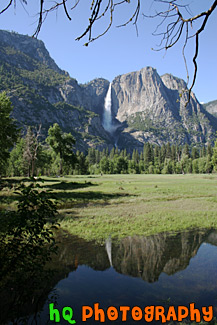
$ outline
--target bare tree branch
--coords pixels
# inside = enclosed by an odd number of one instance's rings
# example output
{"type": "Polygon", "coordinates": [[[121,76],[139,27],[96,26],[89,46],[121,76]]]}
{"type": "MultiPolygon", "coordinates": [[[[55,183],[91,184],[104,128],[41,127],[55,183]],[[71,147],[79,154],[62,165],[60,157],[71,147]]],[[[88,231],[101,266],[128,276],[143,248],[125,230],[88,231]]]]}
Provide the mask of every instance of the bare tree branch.
{"type": "MultiPolygon", "coordinates": [[[[93,7],[91,17],[89,19],[89,24],[86,29],[82,35],[76,38],[76,40],[78,40],[82,39],[85,35],[89,33],[89,43],[92,39],[91,35],[92,29],[92,27],[94,23],[97,19],[99,14],[100,6],[102,2],[102,0],[96,0],[95,6],[93,7]]],[[[109,4],[110,3],[113,1],[109,0],[109,4]]],[[[87,42],[86,45],[88,44],[87,42]]]]}
{"type": "Polygon", "coordinates": [[[12,4],[14,0],[10,0],[8,4],[5,8],[0,11],[0,14],[4,13],[12,4]]]}
{"type": "Polygon", "coordinates": [[[71,20],[71,18],[68,13],[66,6],[66,0],[63,0],[63,5],[65,12],[66,15],[69,20],[71,20]]]}
{"type": "Polygon", "coordinates": [[[188,100],[186,105],[189,103],[192,89],[195,84],[197,75],[197,60],[199,48],[199,37],[200,33],[204,30],[208,20],[210,16],[217,6],[217,0],[215,0],[210,8],[206,11],[204,11],[194,16],[193,17],[191,13],[188,5],[182,5],[178,3],[178,0],[169,1],[167,0],[155,0],[155,2],[163,3],[170,6],[164,11],[158,11],[155,15],[151,16],[143,15],[146,17],[153,18],[160,17],[162,18],[161,22],[157,25],[156,29],[153,34],[153,35],[161,37],[161,41],[158,47],[160,48],[154,50],[160,51],[164,49],[167,50],[175,45],[181,39],[182,35],[184,36],[184,40],[182,51],[184,61],[187,75],[187,80],[186,91],[189,80],[189,76],[186,58],[185,55],[185,49],[187,45],[189,39],[195,39],[194,51],[194,55],[192,59],[194,66],[194,72],[192,82],[188,90],[188,100]],[[189,35],[189,23],[192,28],[193,26],[193,22],[197,21],[199,23],[202,18],[202,22],[196,30],[196,31],[193,35],[189,35]],[[166,27],[166,30],[158,33],[158,31],[168,19],[172,19],[172,22],[169,22],[166,27]],[[187,14],[192,16],[189,18],[184,18],[183,10],[187,12],[187,14]],[[183,35],[184,27],[186,31],[184,35],[183,35]]]}
{"type": "Polygon", "coordinates": [[[44,0],[40,0],[40,10],[39,14],[38,25],[34,34],[33,33],[33,38],[34,36],[37,37],[41,29],[41,28],[43,21],[43,10],[44,0]]]}
{"type": "MultiPolygon", "coordinates": [[[[217,0],[216,0],[207,12],[205,13],[205,17],[201,26],[197,31],[196,33],[195,48],[195,54],[193,58],[193,62],[195,67],[193,79],[191,86],[189,89],[189,101],[190,99],[190,93],[195,83],[197,74],[197,62],[196,60],[198,55],[199,43],[199,34],[203,31],[205,27],[209,17],[211,14],[215,9],[217,5],[217,0]]],[[[204,17],[204,14],[203,15],[204,17]]]]}

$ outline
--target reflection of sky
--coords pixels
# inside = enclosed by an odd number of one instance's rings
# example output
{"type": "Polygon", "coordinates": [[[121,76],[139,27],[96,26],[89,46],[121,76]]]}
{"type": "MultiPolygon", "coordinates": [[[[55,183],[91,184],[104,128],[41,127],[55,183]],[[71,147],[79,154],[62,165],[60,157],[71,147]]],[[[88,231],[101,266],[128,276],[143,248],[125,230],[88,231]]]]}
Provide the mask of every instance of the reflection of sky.
{"type": "MultiPolygon", "coordinates": [[[[162,305],[166,306],[173,305],[184,305],[188,306],[190,303],[195,302],[197,308],[210,305],[217,306],[217,247],[209,244],[202,244],[199,249],[197,255],[191,259],[187,268],[172,275],[163,274],[162,272],[157,282],[149,283],[139,278],[118,273],[112,266],[104,271],[96,271],[89,267],[84,265],[78,266],[77,270],[69,273],[68,277],[58,282],[55,288],[58,295],[58,308],[60,309],[66,306],[71,306],[74,311],[75,319],[79,320],[81,316],[81,306],[86,305],[93,306],[93,304],[98,302],[101,308],[105,309],[109,306],[114,306],[119,307],[120,305],[131,306],[139,306],[143,308],[148,305],[162,305]]],[[[213,313],[217,314],[215,308],[213,313]]],[[[44,311],[48,310],[46,306],[44,311]]]]}
{"type": "Polygon", "coordinates": [[[159,280],[159,286],[164,281],[166,282],[167,290],[178,304],[185,304],[189,302],[196,302],[201,305],[210,305],[214,304],[217,305],[217,247],[209,244],[202,244],[198,251],[197,255],[191,259],[188,267],[184,270],[178,272],[172,276],[168,276],[162,273],[159,280]]]}

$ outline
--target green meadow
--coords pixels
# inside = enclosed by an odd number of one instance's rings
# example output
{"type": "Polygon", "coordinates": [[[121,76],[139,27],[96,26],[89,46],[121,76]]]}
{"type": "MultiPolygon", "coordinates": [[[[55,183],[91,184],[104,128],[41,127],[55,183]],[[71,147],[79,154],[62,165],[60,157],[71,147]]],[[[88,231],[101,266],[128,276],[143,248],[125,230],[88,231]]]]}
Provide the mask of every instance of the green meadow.
{"type": "MultiPolygon", "coordinates": [[[[88,176],[69,176],[57,178],[52,178],[44,177],[44,182],[40,184],[53,195],[54,195],[58,205],[58,221],[61,227],[71,234],[76,235],[85,239],[94,239],[101,241],[109,236],[118,238],[135,235],[149,235],[161,232],[173,232],[185,230],[191,228],[217,228],[217,174],[207,175],[140,175],[131,175],[106,175],[102,176],[98,175],[88,176]]],[[[13,191],[14,184],[18,183],[21,179],[15,178],[11,178],[6,180],[11,185],[5,188],[0,192],[1,198],[1,208],[8,208],[13,209],[16,205],[17,196],[13,191]]]]}

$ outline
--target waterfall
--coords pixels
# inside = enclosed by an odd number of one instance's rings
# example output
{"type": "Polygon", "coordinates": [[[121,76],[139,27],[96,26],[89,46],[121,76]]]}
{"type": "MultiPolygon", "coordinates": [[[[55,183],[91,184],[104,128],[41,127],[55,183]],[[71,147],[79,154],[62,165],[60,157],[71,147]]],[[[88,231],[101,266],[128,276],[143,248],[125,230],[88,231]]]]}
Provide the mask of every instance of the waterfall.
{"type": "Polygon", "coordinates": [[[110,235],[108,239],[107,238],[105,244],[106,250],[110,264],[111,267],[112,265],[112,241],[110,235]]]}
{"type": "Polygon", "coordinates": [[[112,118],[111,107],[112,103],[111,96],[111,84],[110,82],[109,86],[105,99],[103,115],[103,119],[102,124],[105,130],[111,133],[113,128],[112,127],[112,118]]]}

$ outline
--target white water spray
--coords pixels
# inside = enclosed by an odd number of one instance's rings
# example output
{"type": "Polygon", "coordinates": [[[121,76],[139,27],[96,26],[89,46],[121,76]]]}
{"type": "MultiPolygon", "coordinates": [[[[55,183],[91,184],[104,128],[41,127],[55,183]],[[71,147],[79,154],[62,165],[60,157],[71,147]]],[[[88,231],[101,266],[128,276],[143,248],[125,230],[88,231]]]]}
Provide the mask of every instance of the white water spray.
{"type": "Polygon", "coordinates": [[[106,250],[110,264],[111,267],[112,265],[112,241],[110,235],[108,239],[107,238],[105,244],[106,250]]]}
{"type": "Polygon", "coordinates": [[[103,116],[103,120],[102,124],[105,130],[110,133],[113,131],[112,122],[111,103],[112,105],[111,94],[111,84],[110,82],[109,87],[105,98],[104,109],[103,116]]]}

